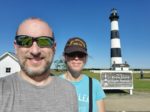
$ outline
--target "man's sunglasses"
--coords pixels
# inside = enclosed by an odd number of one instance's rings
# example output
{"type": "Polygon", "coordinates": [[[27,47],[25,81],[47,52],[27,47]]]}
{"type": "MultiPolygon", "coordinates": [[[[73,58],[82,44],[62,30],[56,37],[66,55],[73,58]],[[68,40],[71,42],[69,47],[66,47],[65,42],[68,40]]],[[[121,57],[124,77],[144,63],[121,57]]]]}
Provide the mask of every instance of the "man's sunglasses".
{"type": "Polygon", "coordinates": [[[66,53],[64,54],[71,58],[76,58],[74,57],[83,58],[87,56],[87,54],[80,52],[75,52],[71,53],[66,54],[68,53],[66,53]]]}
{"type": "Polygon", "coordinates": [[[42,36],[38,37],[35,38],[30,36],[24,35],[17,35],[15,38],[17,44],[23,47],[31,47],[32,46],[34,41],[36,42],[38,46],[42,48],[43,47],[52,47],[53,46],[55,42],[54,43],[54,38],[46,36],[42,36]]]}

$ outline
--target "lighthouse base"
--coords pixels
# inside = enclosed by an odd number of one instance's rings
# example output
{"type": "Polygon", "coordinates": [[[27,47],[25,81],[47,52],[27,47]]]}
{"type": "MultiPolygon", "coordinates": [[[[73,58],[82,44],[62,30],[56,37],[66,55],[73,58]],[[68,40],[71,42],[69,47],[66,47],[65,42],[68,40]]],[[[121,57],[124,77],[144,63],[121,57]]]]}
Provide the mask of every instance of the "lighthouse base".
{"type": "Polygon", "coordinates": [[[129,65],[125,63],[126,64],[113,64],[111,68],[112,70],[121,71],[129,71],[129,65]]]}

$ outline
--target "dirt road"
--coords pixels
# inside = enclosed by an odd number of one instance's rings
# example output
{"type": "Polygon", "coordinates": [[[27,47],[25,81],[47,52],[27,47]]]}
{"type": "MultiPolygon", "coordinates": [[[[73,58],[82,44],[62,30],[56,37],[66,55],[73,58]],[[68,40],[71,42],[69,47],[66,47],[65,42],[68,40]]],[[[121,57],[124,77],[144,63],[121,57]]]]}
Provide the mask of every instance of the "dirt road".
{"type": "Polygon", "coordinates": [[[133,92],[133,95],[131,95],[127,93],[108,93],[106,92],[107,97],[106,97],[105,101],[106,107],[106,111],[109,112],[150,112],[150,93],[138,92],[133,92]]]}

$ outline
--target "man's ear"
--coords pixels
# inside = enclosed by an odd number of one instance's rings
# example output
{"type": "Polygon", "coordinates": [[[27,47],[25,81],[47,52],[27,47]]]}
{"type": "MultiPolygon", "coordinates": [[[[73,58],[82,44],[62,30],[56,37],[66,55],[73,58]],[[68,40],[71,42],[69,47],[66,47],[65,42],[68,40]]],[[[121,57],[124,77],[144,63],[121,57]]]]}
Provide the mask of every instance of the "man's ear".
{"type": "Polygon", "coordinates": [[[15,54],[17,54],[17,47],[16,40],[14,40],[14,44],[15,54]]]}
{"type": "Polygon", "coordinates": [[[54,43],[54,46],[53,44],[52,49],[55,55],[56,47],[56,43],[54,43]]]}

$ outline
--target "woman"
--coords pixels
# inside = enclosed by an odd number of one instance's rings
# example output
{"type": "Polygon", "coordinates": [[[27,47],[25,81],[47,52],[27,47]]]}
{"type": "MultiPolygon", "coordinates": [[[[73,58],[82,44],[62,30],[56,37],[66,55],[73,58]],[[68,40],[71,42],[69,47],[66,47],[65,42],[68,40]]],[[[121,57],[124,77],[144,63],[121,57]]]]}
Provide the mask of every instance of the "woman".
{"type": "Polygon", "coordinates": [[[87,47],[86,42],[82,39],[78,37],[74,37],[74,38],[69,39],[66,44],[64,50],[64,57],[67,68],[67,72],[60,76],[71,82],[76,88],[77,94],[78,96],[79,112],[105,112],[104,102],[103,99],[105,96],[105,94],[98,80],[94,79],[90,80],[92,78],[90,78],[86,75],[81,73],[81,72],[83,68],[86,63],[88,55],[87,51],[87,47]],[[92,87],[92,91],[91,89],[92,87]]]}

